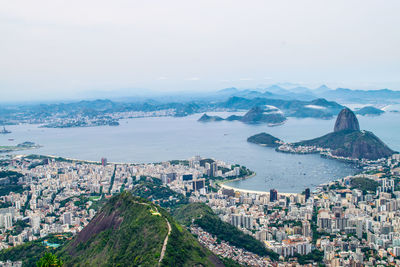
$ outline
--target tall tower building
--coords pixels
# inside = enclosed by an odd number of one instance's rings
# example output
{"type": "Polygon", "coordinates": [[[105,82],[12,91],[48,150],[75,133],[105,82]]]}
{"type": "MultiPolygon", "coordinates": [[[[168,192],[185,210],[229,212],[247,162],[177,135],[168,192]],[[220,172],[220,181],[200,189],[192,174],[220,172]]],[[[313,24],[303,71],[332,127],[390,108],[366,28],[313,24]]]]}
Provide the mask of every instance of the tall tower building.
{"type": "Polygon", "coordinates": [[[306,188],[305,191],[305,200],[307,201],[310,197],[310,188],[306,188]]]}
{"type": "Polygon", "coordinates": [[[271,189],[270,192],[270,202],[275,202],[278,198],[278,193],[276,189],[271,189]]]}

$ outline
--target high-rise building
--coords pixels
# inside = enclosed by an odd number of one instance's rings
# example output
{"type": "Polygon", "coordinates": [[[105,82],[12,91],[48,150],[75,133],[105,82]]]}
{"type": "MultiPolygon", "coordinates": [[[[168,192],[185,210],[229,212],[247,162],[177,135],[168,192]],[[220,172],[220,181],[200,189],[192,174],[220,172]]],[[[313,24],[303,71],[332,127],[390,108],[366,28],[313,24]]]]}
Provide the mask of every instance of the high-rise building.
{"type": "Polygon", "coordinates": [[[217,175],[218,170],[217,163],[215,162],[210,163],[212,164],[206,163],[205,165],[207,172],[207,176],[214,177],[218,176],[217,175]]]}
{"type": "Polygon", "coordinates": [[[276,189],[271,189],[270,192],[270,202],[275,202],[278,198],[278,193],[276,189]]]}
{"type": "Polygon", "coordinates": [[[232,214],[231,217],[231,224],[235,226],[236,227],[240,227],[241,225],[241,215],[237,214],[232,214]]]}
{"type": "Polygon", "coordinates": [[[363,231],[363,221],[359,220],[357,220],[356,223],[356,234],[359,239],[363,238],[362,237],[363,231]]]}
{"type": "Polygon", "coordinates": [[[244,216],[243,216],[242,220],[242,224],[244,228],[251,229],[253,228],[253,217],[250,215],[246,215],[244,216]]]}
{"type": "Polygon", "coordinates": [[[21,208],[21,201],[17,200],[16,202],[15,200],[15,208],[18,210],[22,209],[21,208]]]}
{"type": "Polygon", "coordinates": [[[169,182],[175,181],[177,178],[177,173],[173,173],[175,172],[171,173],[168,173],[167,176],[168,180],[169,178],[169,182]]]}
{"type": "Polygon", "coordinates": [[[168,183],[168,179],[167,175],[163,174],[162,173],[161,178],[163,184],[167,184],[168,183]]]}
{"type": "Polygon", "coordinates": [[[307,237],[311,236],[311,226],[309,221],[307,220],[306,220],[302,222],[302,229],[303,235],[307,237]]]}
{"type": "Polygon", "coordinates": [[[306,188],[305,191],[305,200],[307,201],[310,197],[310,188],[306,188]]]}
{"type": "Polygon", "coordinates": [[[10,213],[6,213],[5,215],[4,213],[4,228],[7,229],[11,228],[12,226],[12,215],[10,213]]]}
{"type": "Polygon", "coordinates": [[[198,191],[203,188],[205,188],[205,179],[203,178],[201,179],[195,180],[194,179],[192,183],[193,185],[193,189],[194,191],[198,191]]]}
{"type": "Polygon", "coordinates": [[[234,170],[235,176],[239,176],[240,174],[240,168],[239,167],[235,167],[234,170]]]}
{"type": "Polygon", "coordinates": [[[107,164],[107,159],[105,158],[101,158],[101,162],[102,166],[106,166],[107,164]]]}
{"type": "Polygon", "coordinates": [[[63,215],[63,220],[64,224],[71,225],[72,223],[72,214],[69,212],[65,212],[63,215]]]}
{"type": "Polygon", "coordinates": [[[37,215],[32,215],[30,219],[30,222],[33,229],[39,229],[40,227],[40,217],[37,215]]]}

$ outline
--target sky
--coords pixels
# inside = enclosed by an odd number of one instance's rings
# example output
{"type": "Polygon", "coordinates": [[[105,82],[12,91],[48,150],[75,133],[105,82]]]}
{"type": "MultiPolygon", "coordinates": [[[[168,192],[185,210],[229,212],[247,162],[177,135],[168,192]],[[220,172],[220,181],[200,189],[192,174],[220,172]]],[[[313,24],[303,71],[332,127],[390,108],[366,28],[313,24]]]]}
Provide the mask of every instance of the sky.
{"type": "Polygon", "coordinates": [[[259,88],[274,84],[291,84],[316,87],[324,83],[333,88],[340,87],[359,89],[371,89],[386,88],[400,90],[400,1],[396,0],[247,0],[196,0],[169,1],[101,0],[36,1],[0,0],[0,101],[39,100],[92,97],[97,94],[132,95],[152,93],[211,91],[229,87],[248,88],[259,88]]]}

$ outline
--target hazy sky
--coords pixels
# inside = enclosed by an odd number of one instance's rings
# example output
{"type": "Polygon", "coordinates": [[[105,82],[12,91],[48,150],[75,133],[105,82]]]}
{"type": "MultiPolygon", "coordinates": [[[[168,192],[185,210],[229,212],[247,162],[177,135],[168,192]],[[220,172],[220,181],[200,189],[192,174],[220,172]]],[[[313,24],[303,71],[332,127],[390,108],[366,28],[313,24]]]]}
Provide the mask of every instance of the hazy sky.
{"type": "Polygon", "coordinates": [[[342,86],[353,88],[383,88],[400,89],[400,0],[394,0],[288,0],[234,1],[206,0],[158,1],[86,0],[50,1],[32,0],[0,0],[0,100],[41,99],[87,96],[97,91],[114,91],[133,95],[143,89],[156,91],[213,90],[234,86],[241,87],[258,87],[280,82],[289,82],[314,86],[324,83],[333,87],[342,86]]]}

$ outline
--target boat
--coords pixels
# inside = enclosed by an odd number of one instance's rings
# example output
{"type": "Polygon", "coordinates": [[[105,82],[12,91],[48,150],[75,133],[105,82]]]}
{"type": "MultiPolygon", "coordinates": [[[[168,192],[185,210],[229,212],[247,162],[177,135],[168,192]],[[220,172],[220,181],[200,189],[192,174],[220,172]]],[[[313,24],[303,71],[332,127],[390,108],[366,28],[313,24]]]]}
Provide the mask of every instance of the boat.
{"type": "Polygon", "coordinates": [[[8,130],[6,130],[6,129],[3,125],[3,129],[4,130],[0,131],[0,134],[8,134],[12,132],[8,130]]]}
{"type": "Polygon", "coordinates": [[[8,139],[8,141],[15,141],[13,140],[15,139],[12,138],[8,139]]]}

